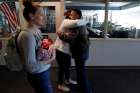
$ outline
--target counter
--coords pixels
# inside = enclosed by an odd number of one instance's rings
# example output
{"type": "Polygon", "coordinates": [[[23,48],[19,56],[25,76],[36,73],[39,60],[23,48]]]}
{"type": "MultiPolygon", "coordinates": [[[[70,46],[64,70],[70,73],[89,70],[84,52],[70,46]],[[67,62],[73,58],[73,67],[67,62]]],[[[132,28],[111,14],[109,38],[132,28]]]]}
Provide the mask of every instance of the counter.
{"type": "Polygon", "coordinates": [[[136,39],[122,38],[114,38],[102,39],[94,38],[90,38],[91,43],[90,48],[90,53],[89,53],[90,55],[86,65],[89,66],[140,66],[140,39],[136,39]]]}

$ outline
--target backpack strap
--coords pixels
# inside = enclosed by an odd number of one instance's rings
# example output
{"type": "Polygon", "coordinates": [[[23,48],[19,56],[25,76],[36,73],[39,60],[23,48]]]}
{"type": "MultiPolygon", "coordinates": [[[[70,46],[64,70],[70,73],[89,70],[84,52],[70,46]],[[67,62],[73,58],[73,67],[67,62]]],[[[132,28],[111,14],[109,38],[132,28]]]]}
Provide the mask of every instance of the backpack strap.
{"type": "Polygon", "coordinates": [[[14,38],[15,42],[14,40],[15,44],[16,51],[19,55],[20,53],[20,49],[19,49],[17,40],[19,35],[22,31],[18,32],[17,32],[14,38]]]}
{"type": "Polygon", "coordinates": [[[37,44],[36,49],[40,47],[41,47],[40,40],[42,40],[43,39],[41,35],[39,33],[33,34],[36,41],[36,46],[37,44]]]}

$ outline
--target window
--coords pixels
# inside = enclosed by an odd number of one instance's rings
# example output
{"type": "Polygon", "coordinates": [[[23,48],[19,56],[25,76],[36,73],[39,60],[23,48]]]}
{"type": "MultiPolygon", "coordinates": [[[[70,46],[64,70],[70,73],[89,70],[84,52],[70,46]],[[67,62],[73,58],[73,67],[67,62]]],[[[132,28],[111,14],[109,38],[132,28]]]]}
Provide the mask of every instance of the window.
{"type": "Polygon", "coordinates": [[[139,4],[140,2],[109,2],[109,6],[111,9],[109,11],[108,16],[109,14],[108,21],[108,33],[109,33],[111,38],[140,38],[140,17],[139,19],[140,13],[140,6],[139,4]]]}
{"type": "Polygon", "coordinates": [[[55,6],[44,6],[46,7],[42,7],[44,8],[45,20],[45,24],[41,29],[42,33],[55,33],[56,31],[56,23],[55,19],[56,21],[55,16],[55,6]]]}

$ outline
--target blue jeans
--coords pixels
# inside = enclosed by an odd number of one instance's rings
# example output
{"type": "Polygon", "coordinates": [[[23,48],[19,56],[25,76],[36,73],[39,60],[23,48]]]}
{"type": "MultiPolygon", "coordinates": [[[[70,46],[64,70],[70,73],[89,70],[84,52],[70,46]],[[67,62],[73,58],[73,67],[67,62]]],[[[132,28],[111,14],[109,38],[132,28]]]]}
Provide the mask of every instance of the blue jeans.
{"type": "Polygon", "coordinates": [[[51,80],[50,75],[51,77],[50,73],[50,69],[49,69],[45,71],[44,72],[35,74],[27,73],[27,77],[30,84],[35,91],[37,93],[53,93],[53,88],[52,87],[51,80]]]}
{"type": "Polygon", "coordinates": [[[87,61],[80,59],[75,59],[76,70],[77,74],[77,81],[81,88],[82,92],[83,93],[92,93],[92,89],[90,83],[88,79],[87,73],[85,67],[85,62],[87,61]]]}

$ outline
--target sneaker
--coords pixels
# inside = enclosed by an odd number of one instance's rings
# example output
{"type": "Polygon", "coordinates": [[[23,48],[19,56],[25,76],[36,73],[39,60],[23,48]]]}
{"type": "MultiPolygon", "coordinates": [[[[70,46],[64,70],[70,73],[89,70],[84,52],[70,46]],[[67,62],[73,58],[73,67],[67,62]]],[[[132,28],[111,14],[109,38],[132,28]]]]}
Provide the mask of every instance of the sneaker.
{"type": "Polygon", "coordinates": [[[58,89],[63,91],[66,92],[70,91],[70,88],[66,87],[68,86],[62,85],[58,85],[58,89]]]}
{"type": "Polygon", "coordinates": [[[67,80],[65,80],[65,84],[71,84],[76,85],[77,83],[77,82],[71,79],[67,80]]]}

